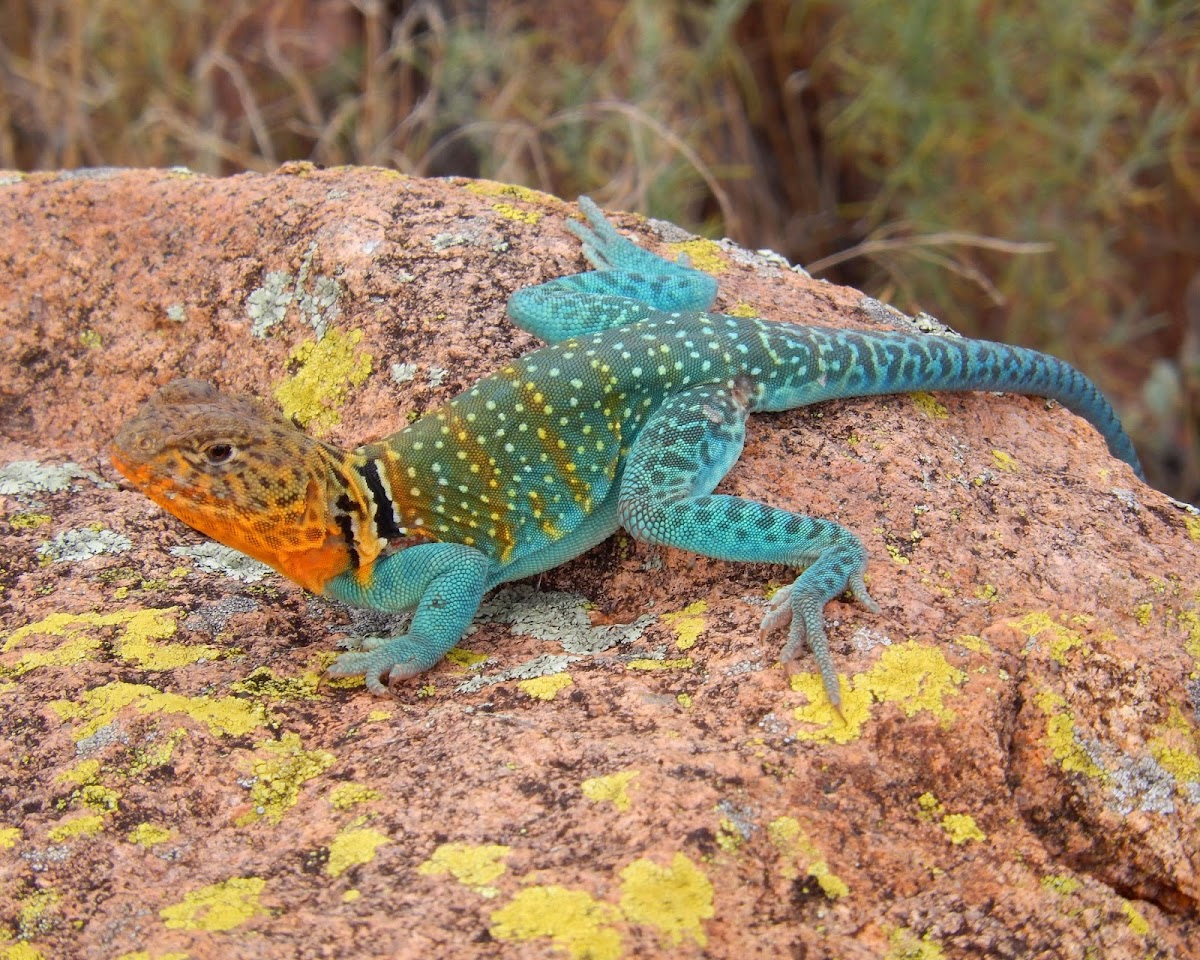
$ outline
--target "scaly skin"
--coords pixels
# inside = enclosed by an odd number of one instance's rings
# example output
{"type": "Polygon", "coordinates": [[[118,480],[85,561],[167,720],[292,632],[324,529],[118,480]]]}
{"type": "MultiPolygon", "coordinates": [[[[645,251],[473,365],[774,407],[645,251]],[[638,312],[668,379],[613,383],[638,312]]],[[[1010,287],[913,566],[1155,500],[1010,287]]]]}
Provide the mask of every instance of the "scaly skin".
{"type": "Polygon", "coordinates": [[[786,564],[803,569],[795,582],[775,595],[762,630],[789,629],[782,659],[794,658],[806,641],[815,653],[830,700],[839,706],[839,686],[823,627],[823,606],[846,588],[869,610],[877,610],[864,585],[865,549],[853,534],[838,524],[712,491],[740,454],[750,412],[792,408],[828,399],[922,390],[998,390],[1052,397],[1097,426],[1113,453],[1141,472],[1132,446],[1107,402],[1087,379],[1063,362],[1030,350],[979,341],[816,328],[706,312],[717,291],[712,277],[651,255],[618,234],[589,200],[580,198],[592,227],[570,223],[596,270],[519,291],[508,303],[512,319],[551,344],[521,357],[387,440],[348,452],[313,439],[253,401],[221,394],[211,384],[181,379],[160,390],[113,440],[115,467],[155,502],[201,532],[261,560],[310,590],[360,606],[392,611],[415,609],[408,634],[365,642],[363,651],[340,655],[328,671],[335,676],[363,675],[373,692],[432,667],[467,629],[485,592],[495,585],[557,566],[623,528],[637,539],[734,561],[786,564]]]}

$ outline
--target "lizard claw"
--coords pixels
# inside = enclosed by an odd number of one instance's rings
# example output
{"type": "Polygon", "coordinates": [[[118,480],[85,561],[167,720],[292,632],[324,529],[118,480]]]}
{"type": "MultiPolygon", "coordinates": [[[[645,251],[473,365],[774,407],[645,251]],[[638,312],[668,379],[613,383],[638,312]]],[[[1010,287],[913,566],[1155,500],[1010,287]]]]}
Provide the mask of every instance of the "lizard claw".
{"type": "Polygon", "coordinates": [[[389,685],[417,675],[429,669],[441,657],[439,652],[430,663],[428,655],[422,657],[420,640],[410,635],[393,638],[367,638],[363,645],[365,650],[341,654],[326,669],[327,677],[336,678],[363,676],[366,687],[371,693],[382,695],[389,692],[389,685]]]}
{"type": "MultiPolygon", "coordinates": [[[[794,582],[779,590],[770,601],[760,627],[760,638],[777,629],[788,627],[788,639],[780,653],[780,660],[785,663],[795,660],[806,643],[817,663],[827,697],[835,711],[844,720],[841,705],[840,683],[829,645],[824,625],[823,608],[831,597],[824,597],[820,591],[805,588],[803,575],[794,582]]],[[[871,612],[879,612],[879,608],[867,591],[861,574],[857,572],[848,577],[846,585],[855,599],[871,612]]]]}

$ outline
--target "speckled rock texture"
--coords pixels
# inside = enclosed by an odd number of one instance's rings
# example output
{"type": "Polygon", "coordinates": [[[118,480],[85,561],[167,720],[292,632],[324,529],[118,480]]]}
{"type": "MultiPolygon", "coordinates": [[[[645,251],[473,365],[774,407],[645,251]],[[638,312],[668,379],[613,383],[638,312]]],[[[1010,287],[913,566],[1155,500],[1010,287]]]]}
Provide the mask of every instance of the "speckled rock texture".
{"type": "MultiPolygon", "coordinates": [[[[1041,401],[984,395],[846,401],[753,420],[747,451],[723,488],[842,521],[868,544],[877,616],[840,600],[826,611],[845,690],[845,720],[832,715],[812,673],[791,674],[774,659],[782,638],[757,636],[764,601],[786,569],[723,564],[615,538],[574,563],[496,594],[450,660],[384,698],[320,677],[342,638],[390,629],[387,620],[349,612],[215,548],[117,480],[104,451],[117,426],[159,385],[184,374],[272,400],[327,440],[351,445],[385,435],[535,344],[503,316],[512,290],[585,267],[564,222],[577,208],[550,197],[486,182],[410,180],[383,170],[294,167],[216,181],[177,170],[0,176],[0,959],[558,957],[1118,958],[1200,957],[1200,519],[1136,480],[1082,421],[1041,401]]],[[[622,215],[616,222],[656,251],[682,249],[721,279],[720,309],[813,323],[868,326],[894,321],[855,291],[815,282],[775,261],[622,215]]]]}

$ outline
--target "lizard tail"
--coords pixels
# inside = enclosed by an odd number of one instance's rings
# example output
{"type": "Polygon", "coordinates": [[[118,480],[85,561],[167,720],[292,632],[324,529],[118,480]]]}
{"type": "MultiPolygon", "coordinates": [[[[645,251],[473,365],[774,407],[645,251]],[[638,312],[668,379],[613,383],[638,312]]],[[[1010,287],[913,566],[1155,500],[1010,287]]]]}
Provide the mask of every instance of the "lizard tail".
{"type": "Polygon", "coordinates": [[[1091,423],[1103,436],[1112,455],[1127,462],[1142,480],[1146,479],[1134,446],[1112,407],[1092,381],[1068,363],[1035,350],[986,341],[893,333],[807,328],[806,344],[794,339],[788,347],[812,351],[807,375],[790,377],[755,405],[760,409],[783,409],[828,399],[922,391],[997,391],[1050,398],[1091,423]],[[812,365],[818,374],[814,380],[812,365]]]}

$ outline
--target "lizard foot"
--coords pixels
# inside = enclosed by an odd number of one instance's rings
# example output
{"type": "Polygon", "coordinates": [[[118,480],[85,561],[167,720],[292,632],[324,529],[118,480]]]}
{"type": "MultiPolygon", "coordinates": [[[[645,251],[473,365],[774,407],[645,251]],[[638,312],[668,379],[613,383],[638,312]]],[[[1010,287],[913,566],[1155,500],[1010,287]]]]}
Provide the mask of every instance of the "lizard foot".
{"type": "Polygon", "coordinates": [[[415,676],[428,670],[442,658],[440,652],[430,658],[428,645],[410,635],[392,638],[364,638],[360,651],[341,654],[329,666],[326,671],[327,676],[335,678],[363,676],[367,690],[378,695],[386,694],[390,684],[415,676]]]}
{"type": "MultiPolygon", "coordinates": [[[[760,627],[761,638],[778,629],[788,628],[788,639],[780,654],[780,660],[786,663],[796,660],[806,643],[817,662],[828,699],[837,712],[841,713],[840,685],[825,631],[823,613],[826,603],[836,595],[836,591],[826,596],[825,592],[805,583],[803,575],[794,582],[779,590],[770,601],[760,627]]],[[[855,599],[870,612],[877,613],[881,610],[868,593],[860,572],[850,576],[846,584],[855,599]]]]}

